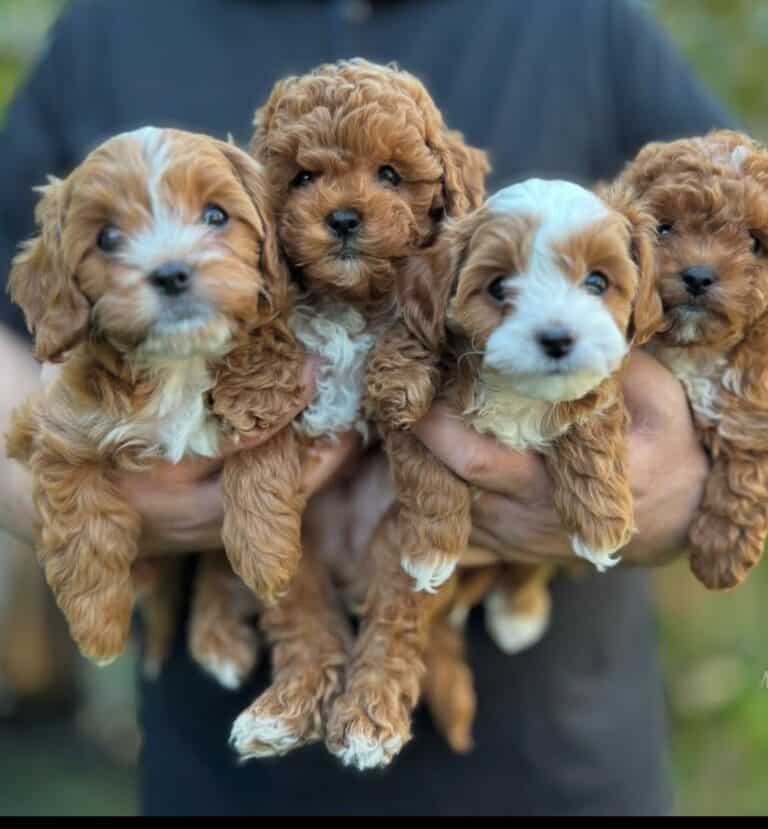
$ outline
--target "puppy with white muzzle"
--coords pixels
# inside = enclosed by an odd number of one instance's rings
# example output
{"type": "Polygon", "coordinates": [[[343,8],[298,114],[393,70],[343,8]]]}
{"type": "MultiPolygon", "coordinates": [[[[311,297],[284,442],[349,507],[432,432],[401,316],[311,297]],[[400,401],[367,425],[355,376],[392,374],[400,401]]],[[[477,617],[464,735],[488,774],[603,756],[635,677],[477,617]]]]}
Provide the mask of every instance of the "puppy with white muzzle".
{"type": "MultiPolygon", "coordinates": [[[[423,328],[442,360],[439,380],[411,363],[405,337],[393,337],[388,351],[380,347],[375,358],[400,365],[406,385],[377,388],[379,409],[405,407],[400,419],[410,421],[412,400],[421,408],[439,396],[461,412],[468,425],[516,449],[540,451],[554,485],[555,504],[576,556],[588,560],[600,571],[617,564],[617,555],[635,531],[626,464],[627,413],[621,396],[621,373],[631,346],[646,342],[662,320],[662,308],[654,287],[654,220],[620,188],[605,189],[599,195],[567,182],[532,180],[504,189],[489,199],[482,209],[447,225],[434,253],[411,261],[408,275],[415,304],[405,310],[427,323],[423,328]]],[[[507,565],[479,592],[488,594],[486,605],[489,630],[502,650],[515,653],[541,637],[548,621],[547,575],[538,568],[507,565]]],[[[463,703],[455,716],[471,718],[472,708],[453,683],[471,681],[468,671],[444,670],[443,675],[451,678],[452,687],[427,680],[427,696],[445,731],[452,725],[452,699],[463,703]]],[[[432,625],[462,624],[468,608],[461,606],[461,589],[456,604],[440,607],[432,625]]],[[[467,729],[453,731],[454,743],[468,745],[467,729]]],[[[463,659],[459,648],[447,656],[458,667],[463,659]]],[[[427,654],[430,665],[440,663],[436,653],[427,654]]]]}

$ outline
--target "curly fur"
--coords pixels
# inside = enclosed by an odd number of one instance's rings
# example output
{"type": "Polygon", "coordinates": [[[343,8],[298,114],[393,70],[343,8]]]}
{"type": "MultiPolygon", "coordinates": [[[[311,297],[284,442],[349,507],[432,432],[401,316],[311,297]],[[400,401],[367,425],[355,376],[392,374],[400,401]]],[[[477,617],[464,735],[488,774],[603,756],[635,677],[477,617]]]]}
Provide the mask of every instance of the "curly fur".
{"type": "Polygon", "coordinates": [[[655,249],[659,289],[665,309],[665,326],[650,345],[652,350],[678,377],[686,389],[700,438],[713,462],[702,502],[690,528],[691,566],[698,579],[710,589],[732,588],[742,582],[761,556],[768,531],[768,383],[768,149],[746,136],[732,131],[715,131],[706,136],[646,146],[622,173],[621,180],[647,201],[660,227],[655,249]],[[710,267],[715,283],[702,296],[691,297],[681,277],[691,266],[710,267]]]}
{"type": "MultiPolygon", "coordinates": [[[[293,317],[292,328],[310,352],[336,357],[336,368],[321,374],[321,398],[296,425],[312,434],[325,428],[329,418],[353,410],[364,393],[361,363],[384,330],[399,322],[418,331],[425,323],[407,312],[411,305],[410,286],[401,279],[404,263],[411,256],[434,245],[446,217],[459,216],[480,204],[488,164],[484,153],[466,146],[460,134],[448,129],[424,86],[413,76],[394,67],[354,60],[322,66],[304,76],[287,78],[276,85],[267,103],[257,111],[251,150],[267,169],[276,205],[279,236],[296,275],[306,289],[301,310],[293,317]],[[361,220],[355,236],[343,240],[328,227],[331,212],[354,209],[361,220]],[[391,168],[395,176],[382,177],[382,168],[391,168]]],[[[383,524],[384,540],[374,540],[370,557],[369,600],[363,618],[363,631],[351,659],[344,690],[330,707],[326,741],[333,752],[358,768],[386,764],[408,738],[410,711],[417,698],[424,638],[416,607],[433,602],[431,596],[413,594],[413,582],[402,569],[397,516],[383,524]],[[390,621],[401,609],[404,615],[402,625],[390,621]],[[415,618],[417,630],[411,630],[409,618],[415,618]]],[[[435,561],[413,571],[424,586],[432,588],[450,527],[440,528],[440,503],[426,490],[419,496],[435,519],[432,536],[413,544],[417,553],[436,554],[435,561]]],[[[237,749],[248,755],[253,711],[240,718],[232,738],[237,749]]],[[[297,745],[281,725],[273,730],[280,752],[297,745]]],[[[394,468],[399,484],[407,485],[411,471],[394,468]]],[[[385,367],[372,371],[369,363],[366,373],[374,384],[385,367]]],[[[462,526],[469,502],[455,506],[462,526]]],[[[446,470],[439,470],[433,486],[439,493],[446,470]]],[[[412,440],[404,431],[387,441],[412,440]]]]}
{"type": "MultiPolygon", "coordinates": [[[[11,297],[24,309],[39,359],[64,361],[59,375],[42,396],[18,410],[8,437],[7,452],[31,466],[41,527],[38,552],[50,584],[83,653],[98,662],[112,661],[124,647],[135,595],[131,575],[141,529],[140,517],[110,480],[112,470],[144,469],[161,460],[174,462],[190,454],[218,455],[218,436],[250,437],[272,427],[285,409],[299,402],[302,352],[287,329],[288,273],[280,261],[266,182],[260,166],[238,148],[200,135],[149,128],[111,139],[91,154],[66,180],[51,182],[44,190],[37,214],[41,229],[16,258],[10,278],[11,297]],[[182,260],[192,273],[190,290],[172,299],[151,285],[155,267],[182,260]],[[203,223],[201,213],[212,202],[224,208],[230,221],[216,229],[203,223]],[[96,243],[104,226],[115,226],[121,235],[115,250],[106,252],[96,243]]],[[[224,464],[225,544],[233,566],[263,599],[272,600],[285,591],[299,564],[299,447],[288,430],[259,451],[238,455],[224,464]]]]}

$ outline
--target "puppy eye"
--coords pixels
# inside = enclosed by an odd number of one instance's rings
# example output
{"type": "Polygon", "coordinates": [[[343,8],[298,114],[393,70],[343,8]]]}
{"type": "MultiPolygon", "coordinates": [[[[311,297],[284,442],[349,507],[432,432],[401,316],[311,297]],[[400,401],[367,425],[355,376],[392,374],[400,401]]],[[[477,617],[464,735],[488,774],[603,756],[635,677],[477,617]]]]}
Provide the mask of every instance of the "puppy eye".
{"type": "Polygon", "coordinates": [[[401,181],[401,177],[393,167],[389,165],[384,165],[378,169],[377,174],[378,179],[393,186],[397,186],[401,181]]]}
{"type": "Polygon", "coordinates": [[[657,232],[658,236],[663,237],[668,235],[672,232],[673,228],[673,224],[668,222],[666,223],[662,223],[657,226],[657,232]]]}
{"type": "Polygon", "coordinates": [[[221,227],[227,224],[229,217],[226,211],[216,204],[209,204],[203,209],[202,218],[203,223],[213,227],[221,227]]]}
{"type": "Polygon", "coordinates": [[[605,275],[599,272],[591,272],[586,278],[583,283],[584,288],[590,293],[597,296],[602,296],[607,290],[609,286],[609,281],[605,275]]]}
{"type": "Polygon", "coordinates": [[[501,275],[494,279],[487,287],[487,292],[494,301],[498,303],[503,303],[506,298],[505,281],[508,277],[505,275],[501,275]]]}
{"type": "Polygon", "coordinates": [[[97,246],[102,252],[109,253],[115,252],[120,246],[123,240],[123,236],[119,229],[113,225],[107,225],[101,229],[97,238],[97,246]]]}
{"type": "Polygon", "coordinates": [[[764,246],[760,238],[756,234],[752,233],[751,235],[752,243],[752,251],[755,256],[760,255],[764,250],[764,246]]]}
{"type": "Polygon", "coordinates": [[[297,188],[305,186],[313,181],[317,176],[317,174],[311,171],[305,170],[301,170],[290,183],[291,188],[297,188]]]}

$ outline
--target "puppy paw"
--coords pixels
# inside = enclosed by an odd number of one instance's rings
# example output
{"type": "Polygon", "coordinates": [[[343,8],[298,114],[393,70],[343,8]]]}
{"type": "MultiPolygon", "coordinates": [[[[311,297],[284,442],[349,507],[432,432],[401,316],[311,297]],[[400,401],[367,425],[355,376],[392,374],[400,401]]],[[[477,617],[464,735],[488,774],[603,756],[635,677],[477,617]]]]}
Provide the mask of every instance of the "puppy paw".
{"type": "Polygon", "coordinates": [[[589,547],[585,541],[575,534],[571,539],[572,548],[575,555],[588,561],[593,564],[598,571],[602,573],[620,563],[622,557],[614,555],[624,546],[624,544],[611,548],[595,549],[589,547]]]}
{"type": "Polygon", "coordinates": [[[332,709],[327,728],[326,744],[330,752],[340,759],[345,766],[351,766],[361,771],[387,767],[411,737],[409,711],[402,703],[377,689],[369,688],[361,692],[347,691],[338,698],[332,709]]]}
{"type": "Polygon", "coordinates": [[[763,549],[763,540],[754,533],[736,525],[726,518],[710,513],[700,513],[694,520],[688,533],[692,548],[690,559],[691,571],[709,590],[726,590],[736,587],[744,581],[752,568],[760,559],[763,549]]]}
{"type": "Polygon", "coordinates": [[[457,567],[458,559],[437,553],[432,553],[415,556],[403,556],[401,563],[403,570],[415,580],[413,589],[417,592],[423,591],[433,593],[451,577],[457,567]]]}
{"type": "Polygon", "coordinates": [[[189,650],[194,661],[209,674],[223,687],[230,690],[238,690],[257,666],[259,655],[259,646],[257,634],[247,623],[226,626],[214,624],[194,626],[190,632],[189,650]]]}
{"type": "Polygon", "coordinates": [[[323,715],[327,702],[336,693],[341,681],[340,671],[328,670],[320,673],[312,671],[283,681],[278,680],[238,717],[233,726],[230,738],[230,744],[243,760],[283,755],[294,749],[321,739],[324,719],[323,715]]]}
{"type": "Polygon", "coordinates": [[[528,613],[510,611],[505,593],[493,592],[487,598],[485,604],[485,617],[488,633],[502,652],[513,655],[533,646],[541,640],[549,627],[551,612],[551,601],[548,593],[542,593],[542,606],[528,613]]]}
{"type": "Polygon", "coordinates": [[[105,667],[113,663],[122,653],[126,645],[130,631],[130,604],[126,604],[118,610],[114,605],[107,608],[96,608],[86,615],[78,614],[78,620],[74,622],[70,621],[70,632],[82,655],[93,662],[99,667],[105,667]],[[97,620],[95,624],[85,627],[85,620],[97,620]]]}

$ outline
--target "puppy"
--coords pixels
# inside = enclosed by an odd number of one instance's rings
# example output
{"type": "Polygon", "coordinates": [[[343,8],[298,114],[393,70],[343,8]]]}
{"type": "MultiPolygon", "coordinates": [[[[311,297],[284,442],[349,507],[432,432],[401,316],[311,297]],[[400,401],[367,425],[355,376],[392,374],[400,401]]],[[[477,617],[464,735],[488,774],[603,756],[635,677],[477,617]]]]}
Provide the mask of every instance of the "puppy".
{"type": "MultiPolygon", "coordinates": [[[[223,437],[235,440],[256,436],[272,427],[286,407],[298,405],[303,352],[287,329],[288,275],[280,260],[265,178],[257,162],[235,147],[200,135],[149,128],[116,137],[98,148],[65,180],[53,180],[43,191],[36,215],[42,230],[15,259],[9,289],[35,335],[35,356],[42,361],[62,362],[61,372],[41,397],[28,401],[16,414],[7,440],[8,454],[31,465],[35,501],[42,523],[37,552],[80,651],[100,664],[113,660],[124,647],[135,593],[131,578],[141,527],[140,517],[109,478],[113,470],[145,470],[160,460],[175,462],[192,455],[217,456],[223,437]]],[[[296,571],[300,550],[300,458],[295,431],[286,429],[257,449],[238,453],[224,464],[223,489],[226,511],[223,540],[234,570],[259,597],[271,602],[286,589],[296,571]]]]}
{"type": "MultiPolygon", "coordinates": [[[[498,192],[481,209],[446,227],[434,252],[410,261],[407,276],[416,306],[404,310],[430,324],[424,329],[441,358],[439,378],[415,364],[404,332],[376,351],[372,373],[381,359],[388,365],[375,390],[378,411],[402,408],[403,423],[417,419],[416,414],[439,394],[461,413],[471,427],[517,449],[533,449],[541,453],[554,485],[554,501],[575,553],[603,570],[617,563],[617,554],[635,531],[626,464],[627,414],[621,396],[621,373],[630,347],[645,342],[661,321],[661,307],[653,279],[654,218],[633,205],[628,192],[615,188],[598,195],[566,182],[530,180],[498,192]],[[394,376],[408,385],[388,385],[394,376]]],[[[433,616],[433,646],[441,648],[437,635],[450,640],[441,653],[427,655],[433,675],[426,678],[427,697],[453,744],[464,751],[469,745],[467,720],[471,720],[474,702],[457,637],[448,630],[437,602],[430,608],[423,603],[390,624],[412,632],[410,677],[387,688],[387,698],[396,701],[383,728],[380,707],[371,718],[378,730],[367,730],[385,761],[408,738],[408,712],[418,696],[411,677],[423,674],[418,663],[429,641],[428,616],[433,616]]],[[[547,570],[506,566],[478,591],[491,590],[486,606],[490,632],[502,648],[511,652],[531,642],[532,631],[539,636],[548,611],[547,570]]],[[[382,671],[381,638],[369,646],[378,660],[369,659],[371,694],[374,688],[373,670],[382,671]]],[[[452,607],[454,624],[461,626],[464,606],[461,599],[452,607]]],[[[392,649],[390,659],[403,658],[392,649]]],[[[354,727],[361,729],[359,712],[354,727]]]]}
{"type": "MultiPolygon", "coordinates": [[[[487,163],[484,153],[466,146],[459,134],[448,129],[424,86],[415,77],[394,67],[355,60],[322,66],[306,75],[278,82],[266,104],[257,112],[251,151],[267,170],[277,210],[278,234],[298,282],[304,287],[303,314],[292,317],[292,330],[310,352],[356,354],[348,371],[331,373],[323,384],[331,398],[335,395],[349,414],[360,403],[365,383],[365,360],[383,332],[399,318],[409,289],[402,277],[407,258],[434,245],[446,216],[458,217],[481,203],[487,163]],[[323,334],[320,342],[307,333],[310,327],[323,334]]],[[[400,568],[401,557],[416,578],[416,587],[435,587],[451,574],[440,553],[436,573],[433,552],[448,546],[446,558],[457,559],[465,541],[450,530],[454,507],[421,491],[426,512],[423,516],[407,490],[409,482],[395,471],[399,497],[413,507],[403,512],[403,524],[416,524],[402,543],[377,543],[355,579],[368,588],[362,631],[349,668],[345,690],[339,700],[332,700],[326,742],[332,751],[356,766],[376,765],[377,749],[344,725],[348,701],[365,707],[367,666],[357,658],[391,614],[397,619],[401,605],[409,606],[432,601],[413,593],[414,579],[400,568]],[[432,528],[428,538],[419,536],[421,526],[432,528]]],[[[231,742],[242,756],[261,756],[271,731],[290,732],[288,740],[271,740],[278,750],[296,747],[295,729],[276,723],[276,706],[259,698],[235,723],[231,742]]],[[[397,436],[401,447],[407,444],[425,463],[438,464],[405,432],[397,436]]],[[[317,405],[310,411],[318,436],[328,429],[324,414],[332,409],[317,405]]],[[[394,536],[400,538],[401,530],[393,525],[394,536]]],[[[395,651],[400,640],[393,635],[395,651]]]]}
{"type": "Polygon", "coordinates": [[[737,586],[761,557],[768,528],[768,236],[768,150],[746,136],[730,131],[715,131],[703,137],[647,145],[625,169],[620,179],[647,201],[657,220],[656,257],[665,324],[649,348],[684,384],[701,440],[712,462],[702,502],[689,530],[692,571],[710,590],[737,586]]]}

